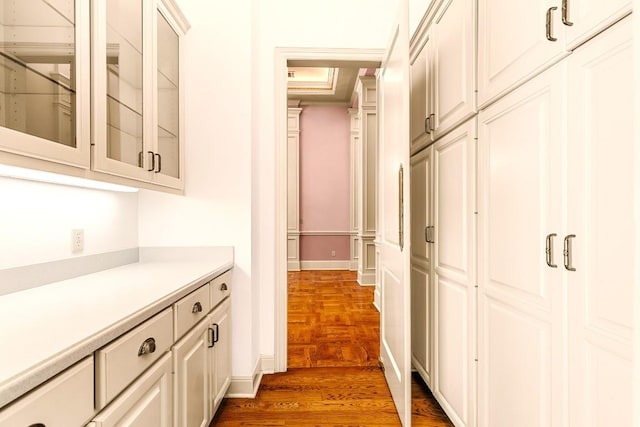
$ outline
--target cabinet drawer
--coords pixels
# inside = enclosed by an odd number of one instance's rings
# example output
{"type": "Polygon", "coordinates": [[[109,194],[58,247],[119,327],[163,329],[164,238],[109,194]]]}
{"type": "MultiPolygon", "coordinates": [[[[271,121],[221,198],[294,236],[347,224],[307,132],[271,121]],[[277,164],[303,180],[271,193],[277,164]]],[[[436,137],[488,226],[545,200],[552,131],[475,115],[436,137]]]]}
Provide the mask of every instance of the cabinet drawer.
{"type": "Polygon", "coordinates": [[[211,296],[211,308],[213,308],[229,295],[231,291],[231,271],[227,271],[227,272],[217,277],[210,282],[211,296]]]}
{"type": "Polygon", "coordinates": [[[93,358],[89,357],[68,369],[43,385],[27,394],[5,409],[0,412],[0,427],[33,426],[43,425],[47,427],[81,427],[94,415],[93,394],[93,358]],[[63,410],[60,405],[64,406],[63,410]]]}
{"type": "Polygon", "coordinates": [[[132,382],[138,376],[165,353],[171,346],[173,342],[173,319],[172,308],[168,308],[112,342],[95,353],[96,373],[96,403],[97,409],[101,409],[132,382]]]}
{"type": "Polygon", "coordinates": [[[208,314],[211,308],[211,304],[209,292],[211,287],[207,284],[188,295],[184,297],[174,305],[174,340],[176,341],[208,314]]]}

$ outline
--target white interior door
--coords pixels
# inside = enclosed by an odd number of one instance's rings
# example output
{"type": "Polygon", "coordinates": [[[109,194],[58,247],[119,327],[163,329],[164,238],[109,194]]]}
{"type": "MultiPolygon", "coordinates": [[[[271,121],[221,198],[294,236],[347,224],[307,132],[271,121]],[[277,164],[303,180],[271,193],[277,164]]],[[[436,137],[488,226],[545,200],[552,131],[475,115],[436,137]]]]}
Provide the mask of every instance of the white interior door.
{"type": "Polygon", "coordinates": [[[410,268],[409,215],[409,178],[410,172],[409,149],[410,144],[409,123],[409,95],[408,2],[404,0],[400,4],[399,17],[393,28],[391,40],[380,75],[380,85],[381,131],[379,165],[379,209],[381,229],[379,243],[379,277],[382,295],[381,320],[381,360],[385,368],[385,376],[403,425],[411,426],[411,398],[410,394],[411,354],[410,296],[409,275],[410,268]]]}

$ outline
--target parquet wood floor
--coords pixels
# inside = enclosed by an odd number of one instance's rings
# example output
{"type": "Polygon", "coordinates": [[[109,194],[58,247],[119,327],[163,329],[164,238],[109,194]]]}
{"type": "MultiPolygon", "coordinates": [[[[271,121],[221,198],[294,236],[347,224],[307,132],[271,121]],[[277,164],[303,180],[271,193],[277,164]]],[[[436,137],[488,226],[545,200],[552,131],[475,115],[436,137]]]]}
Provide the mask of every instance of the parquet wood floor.
{"type": "MultiPolygon", "coordinates": [[[[342,271],[303,271],[289,274],[288,372],[264,376],[255,399],[225,399],[210,427],[249,426],[293,426],[300,427],[323,426],[401,426],[382,371],[378,368],[379,346],[379,314],[373,306],[373,287],[362,287],[357,284],[355,273],[342,271]]],[[[412,386],[412,425],[419,427],[448,427],[452,425],[427,388],[416,373],[412,386]]]]}

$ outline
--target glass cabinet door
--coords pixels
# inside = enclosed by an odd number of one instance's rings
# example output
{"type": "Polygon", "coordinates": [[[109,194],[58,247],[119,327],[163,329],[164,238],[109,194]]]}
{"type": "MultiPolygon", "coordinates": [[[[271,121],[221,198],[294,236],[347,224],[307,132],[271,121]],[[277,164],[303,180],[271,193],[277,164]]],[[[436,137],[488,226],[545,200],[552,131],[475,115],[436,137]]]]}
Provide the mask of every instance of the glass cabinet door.
{"type": "Polygon", "coordinates": [[[143,168],[143,36],[142,5],[141,1],[121,0],[107,0],[106,62],[107,157],[139,168],[143,168]]]}
{"type": "Polygon", "coordinates": [[[143,31],[151,31],[145,28],[144,14],[145,0],[94,0],[92,4],[93,58],[93,84],[94,120],[93,137],[95,146],[94,161],[94,169],[104,172],[145,180],[149,174],[145,167],[146,158],[154,156],[146,146],[147,136],[144,131],[145,108],[148,82],[144,79],[144,64],[146,52],[143,31]]]}
{"type": "Polygon", "coordinates": [[[89,167],[88,115],[89,111],[88,44],[88,8],[86,2],[69,0],[5,0],[0,3],[0,147],[4,150],[85,167],[89,167]]]}
{"type": "Polygon", "coordinates": [[[181,178],[180,123],[179,52],[179,36],[162,13],[158,10],[157,15],[157,143],[158,160],[159,164],[157,170],[160,174],[180,180],[181,178]]]}

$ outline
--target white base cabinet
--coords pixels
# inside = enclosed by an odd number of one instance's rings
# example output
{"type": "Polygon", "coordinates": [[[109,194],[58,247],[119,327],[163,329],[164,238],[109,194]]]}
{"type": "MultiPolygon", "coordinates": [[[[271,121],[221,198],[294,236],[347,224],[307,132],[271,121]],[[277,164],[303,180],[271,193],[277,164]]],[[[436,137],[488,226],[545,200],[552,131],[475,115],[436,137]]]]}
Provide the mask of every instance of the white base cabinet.
{"type": "Polygon", "coordinates": [[[167,353],[121,395],[101,412],[87,427],[173,427],[173,405],[172,362],[171,353],[167,353]]]}
{"type": "Polygon", "coordinates": [[[210,395],[209,393],[211,412],[211,417],[215,413],[225,394],[230,384],[231,378],[231,338],[230,305],[230,300],[226,299],[209,317],[210,326],[213,330],[213,347],[210,348],[210,395]]]}
{"type": "Polygon", "coordinates": [[[57,427],[80,427],[90,419],[94,412],[93,395],[94,380],[93,376],[94,366],[92,357],[89,357],[70,368],[0,411],[0,427],[36,426],[57,427]],[[62,411],[61,405],[65,405],[62,411]]]}

